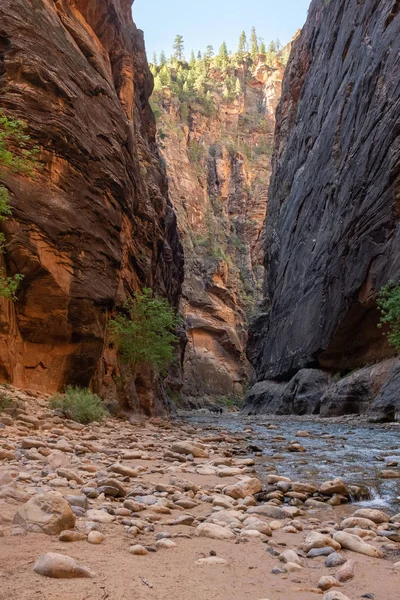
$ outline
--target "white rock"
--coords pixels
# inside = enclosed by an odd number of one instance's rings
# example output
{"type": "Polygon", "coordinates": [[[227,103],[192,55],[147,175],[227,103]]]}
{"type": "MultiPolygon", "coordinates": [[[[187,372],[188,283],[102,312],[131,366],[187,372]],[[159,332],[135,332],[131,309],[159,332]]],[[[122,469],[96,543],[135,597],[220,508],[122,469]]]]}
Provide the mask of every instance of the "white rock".
{"type": "Polygon", "coordinates": [[[47,577],[56,578],[86,578],[93,577],[96,575],[91,570],[81,565],[71,557],[56,553],[48,553],[40,556],[34,566],[34,571],[39,574],[47,577]]]}
{"type": "Polygon", "coordinates": [[[195,533],[197,536],[220,540],[227,539],[231,539],[235,538],[235,534],[229,529],[216,524],[208,523],[202,523],[196,528],[195,533]]]}

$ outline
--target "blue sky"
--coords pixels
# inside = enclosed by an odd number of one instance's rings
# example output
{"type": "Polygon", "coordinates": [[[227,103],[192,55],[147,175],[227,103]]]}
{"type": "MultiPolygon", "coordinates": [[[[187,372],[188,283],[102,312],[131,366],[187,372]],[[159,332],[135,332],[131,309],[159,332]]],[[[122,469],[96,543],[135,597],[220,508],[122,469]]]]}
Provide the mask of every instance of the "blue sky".
{"type": "Polygon", "coordinates": [[[249,33],[252,26],[256,27],[258,35],[267,42],[278,37],[282,43],[288,42],[296,31],[304,24],[310,0],[142,0],[135,0],[133,6],[133,15],[136,25],[144,31],[148,58],[151,60],[154,50],[158,53],[163,50],[169,55],[172,51],[172,44],[176,33],[184,36],[186,54],[188,57],[191,49],[202,50],[210,43],[217,50],[222,42],[226,41],[229,49],[235,51],[240,33],[243,29],[249,33]]]}

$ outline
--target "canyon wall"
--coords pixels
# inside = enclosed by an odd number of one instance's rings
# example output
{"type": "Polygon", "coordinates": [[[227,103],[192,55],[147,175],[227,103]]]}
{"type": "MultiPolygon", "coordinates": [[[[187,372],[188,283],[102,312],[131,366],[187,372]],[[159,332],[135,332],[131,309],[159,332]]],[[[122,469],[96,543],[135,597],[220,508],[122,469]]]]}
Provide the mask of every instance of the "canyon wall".
{"type": "Polygon", "coordinates": [[[118,399],[123,406],[153,414],[163,411],[167,400],[159,381],[152,373],[144,370],[121,388],[119,367],[115,349],[107,340],[106,327],[109,316],[134,291],[147,286],[169,299],[174,308],[178,306],[183,275],[183,252],[177,232],[175,216],[168,199],[167,184],[155,141],[155,120],[148,102],[154,84],[147,64],[142,34],[133,24],[131,12],[132,0],[3,0],[0,5],[0,105],[8,115],[26,120],[33,143],[39,146],[42,166],[32,178],[1,169],[0,180],[9,190],[12,217],[1,223],[8,243],[4,258],[7,275],[22,273],[24,278],[16,303],[1,300],[0,325],[0,380],[21,387],[50,393],[64,388],[65,384],[89,386],[111,401],[118,399]]]}
{"type": "Polygon", "coordinates": [[[249,395],[246,411],[296,411],[296,391],[313,400],[310,405],[301,401],[297,411],[322,413],[326,402],[334,408],[338,394],[350,400],[344,412],[365,412],[355,398],[374,400],[379,390],[370,388],[377,375],[366,374],[368,393],[363,390],[364,366],[373,369],[382,360],[380,386],[389,378],[396,362],[382,330],[377,327],[380,317],[376,301],[379,290],[390,281],[398,281],[400,276],[400,101],[399,70],[400,2],[393,0],[334,0],[312,0],[306,24],[293,46],[283,85],[282,98],[278,106],[274,156],[266,225],[264,301],[250,329],[248,355],[256,371],[258,384],[249,395]],[[342,389],[325,393],[331,377],[339,378],[360,368],[360,375],[348,375],[354,380],[332,383],[342,389]]]}
{"type": "Polygon", "coordinates": [[[255,304],[260,298],[263,273],[263,236],[268,184],[271,172],[272,140],[275,123],[275,111],[280,95],[284,67],[278,60],[271,66],[266,65],[265,56],[260,55],[249,73],[239,66],[234,73],[241,83],[241,91],[235,99],[227,99],[216,87],[223,76],[219,70],[211,68],[209,72],[210,88],[214,85],[207,110],[197,101],[183,102],[176,94],[165,92],[154,96],[155,110],[158,116],[158,141],[167,171],[171,201],[177,213],[178,223],[185,250],[185,276],[181,306],[186,325],[188,341],[185,354],[183,395],[186,405],[199,406],[206,400],[242,398],[247,386],[250,368],[245,356],[248,318],[255,304]]]}

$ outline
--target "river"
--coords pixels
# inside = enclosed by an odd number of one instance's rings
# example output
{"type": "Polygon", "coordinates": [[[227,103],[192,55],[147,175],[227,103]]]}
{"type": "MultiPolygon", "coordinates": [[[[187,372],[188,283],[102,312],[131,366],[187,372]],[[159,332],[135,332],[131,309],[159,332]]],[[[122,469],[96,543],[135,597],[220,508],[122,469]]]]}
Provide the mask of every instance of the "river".
{"type": "MultiPolygon", "coordinates": [[[[383,479],[378,474],[383,469],[400,470],[396,464],[400,465],[400,426],[388,427],[362,423],[333,423],[322,420],[292,420],[288,417],[242,417],[238,414],[229,414],[218,417],[200,412],[185,415],[185,420],[194,425],[198,424],[203,427],[223,429],[233,434],[244,436],[246,444],[258,447],[260,451],[257,461],[257,471],[262,480],[275,467],[278,474],[286,476],[294,480],[317,483],[338,477],[350,484],[366,486],[370,492],[370,500],[358,503],[368,507],[385,508],[400,512],[400,479],[383,479]],[[305,448],[306,452],[290,452],[286,449],[291,441],[297,441],[305,448]],[[300,430],[309,432],[311,437],[295,437],[300,430]]],[[[249,449],[249,456],[254,456],[254,450],[249,449]]]]}

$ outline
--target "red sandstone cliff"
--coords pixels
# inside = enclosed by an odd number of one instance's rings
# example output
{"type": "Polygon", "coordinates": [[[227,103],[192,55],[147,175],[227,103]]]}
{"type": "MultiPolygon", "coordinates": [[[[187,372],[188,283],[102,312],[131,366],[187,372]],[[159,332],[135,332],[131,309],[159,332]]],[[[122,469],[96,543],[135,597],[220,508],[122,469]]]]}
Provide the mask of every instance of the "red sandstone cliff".
{"type": "MultiPolygon", "coordinates": [[[[30,137],[40,146],[40,158],[44,166],[33,179],[2,170],[0,180],[9,190],[13,216],[1,225],[8,241],[6,268],[8,274],[23,273],[24,279],[16,304],[2,300],[0,315],[0,380],[25,388],[50,392],[62,389],[65,384],[89,385],[111,400],[118,396],[116,355],[106,341],[106,327],[110,312],[123,303],[127,295],[146,285],[166,296],[174,306],[178,305],[183,271],[183,255],[176,228],[175,217],[168,200],[166,181],[155,143],[155,122],[147,100],[152,90],[152,78],[146,62],[142,33],[136,29],[131,16],[131,0],[35,0],[2,0],[0,7],[0,105],[8,114],[28,121],[30,137]]],[[[152,414],[163,409],[163,393],[151,373],[142,373],[130,387],[122,403],[152,414]]]]}
{"type": "Polygon", "coordinates": [[[185,354],[183,395],[185,400],[197,404],[207,397],[211,399],[241,397],[246,389],[250,368],[244,353],[248,317],[260,293],[263,274],[263,230],[268,187],[271,170],[272,141],[275,122],[275,110],[280,96],[284,66],[278,61],[272,66],[266,65],[265,56],[259,55],[251,72],[245,74],[242,67],[236,67],[235,75],[241,79],[242,91],[236,97],[227,99],[217,85],[225,76],[217,69],[209,69],[210,105],[207,111],[197,99],[184,101],[174,91],[164,87],[163,92],[156,92],[153,99],[158,118],[160,152],[165,161],[171,200],[177,213],[178,223],[185,249],[185,275],[181,307],[186,322],[188,341],[185,354]]]}

